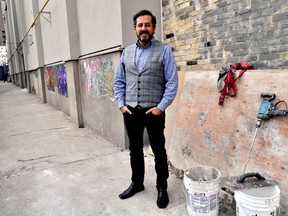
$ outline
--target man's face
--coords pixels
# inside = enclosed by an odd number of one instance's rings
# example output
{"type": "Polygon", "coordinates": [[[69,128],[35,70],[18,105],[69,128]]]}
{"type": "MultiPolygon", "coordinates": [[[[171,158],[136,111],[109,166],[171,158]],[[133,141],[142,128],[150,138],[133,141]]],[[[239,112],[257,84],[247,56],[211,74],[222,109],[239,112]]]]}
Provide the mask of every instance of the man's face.
{"type": "Polygon", "coordinates": [[[155,29],[152,24],[152,17],[148,15],[143,15],[145,16],[141,16],[136,19],[137,23],[136,22],[136,26],[134,29],[139,40],[141,46],[143,46],[149,42],[152,38],[155,32],[155,29]]]}

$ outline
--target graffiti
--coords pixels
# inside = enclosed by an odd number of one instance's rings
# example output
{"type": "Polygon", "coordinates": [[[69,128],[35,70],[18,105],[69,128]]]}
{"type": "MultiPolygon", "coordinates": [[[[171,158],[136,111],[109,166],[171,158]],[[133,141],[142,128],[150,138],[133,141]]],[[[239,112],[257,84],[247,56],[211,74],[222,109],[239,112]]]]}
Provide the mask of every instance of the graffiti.
{"type": "Polygon", "coordinates": [[[47,67],[44,69],[46,86],[48,90],[56,92],[55,91],[55,88],[58,93],[59,94],[68,97],[67,77],[66,72],[66,65],[64,64],[63,64],[55,66],[47,67]]]}
{"type": "Polygon", "coordinates": [[[67,79],[66,72],[66,65],[64,64],[60,65],[59,65],[55,67],[56,75],[57,85],[58,89],[58,93],[64,96],[68,97],[67,79]]]}
{"type": "Polygon", "coordinates": [[[88,96],[94,98],[92,99],[108,98],[112,99],[113,93],[113,85],[114,71],[112,57],[111,55],[107,55],[109,56],[105,56],[95,57],[91,59],[83,60],[80,65],[81,65],[81,72],[83,83],[85,87],[85,91],[88,96]]]}
{"type": "Polygon", "coordinates": [[[54,68],[52,67],[46,67],[44,73],[45,71],[45,75],[46,85],[47,89],[51,91],[55,91],[55,87],[54,72],[54,68]]]}

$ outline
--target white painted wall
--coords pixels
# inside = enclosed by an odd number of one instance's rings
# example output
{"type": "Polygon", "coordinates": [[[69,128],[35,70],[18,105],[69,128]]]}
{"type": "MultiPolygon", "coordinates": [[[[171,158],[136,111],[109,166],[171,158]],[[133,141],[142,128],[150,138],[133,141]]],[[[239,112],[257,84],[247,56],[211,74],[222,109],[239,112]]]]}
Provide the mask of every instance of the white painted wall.
{"type": "Polygon", "coordinates": [[[83,1],[77,1],[77,7],[79,26],[80,52],[82,56],[91,53],[109,49],[113,47],[122,45],[122,30],[121,19],[120,0],[87,0],[83,1]]]}
{"type": "MultiPolygon", "coordinates": [[[[37,21],[36,26],[40,24],[42,33],[43,46],[44,58],[44,64],[47,65],[60,61],[69,60],[69,39],[67,22],[66,5],[66,1],[62,0],[54,1],[50,0],[44,10],[45,12],[49,12],[51,15],[51,23],[44,19],[41,15],[39,20],[37,21]]],[[[41,0],[39,6],[44,5],[45,1],[41,0]]],[[[47,18],[49,18],[49,14],[42,14],[47,18]]]]}
{"type": "MultiPolygon", "coordinates": [[[[43,66],[65,61],[74,60],[87,55],[116,48],[116,50],[124,48],[137,40],[134,31],[132,18],[134,14],[143,9],[147,9],[156,15],[157,21],[157,30],[155,36],[157,39],[162,40],[161,25],[161,1],[149,0],[144,1],[140,0],[131,2],[130,0],[87,0],[83,1],[77,0],[72,0],[68,1],[64,0],[50,0],[39,17],[36,21],[34,26],[29,30],[29,29],[38,13],[47,0],[24,0],[16,3],[11,0],[7,0],[9,15],[9,29],[8,36],[11,42],[21,42],[27,32],[28,36],[22,41],[26,72],[31,71],[43,66]]],[[[16,74],[22,71],[20,60],[16,58],[14,64],[17,64],[16,74]]],[[[11,45],[10,54],[15,50],[15,46],[11,45]]]]}
{"type": "MultiPolygon", "coordinates": [[[[40,34],[37,32],[41,31],[40,29],[32,28],[28,35],[24,40],[23,45],[23,52],[25,53],[24,57],[26,70],[31,71],[29,70],[37,69],[39,65],[39,59],[38,55],[39,55],[38,51],[37,46],[42,46],[42,44],[39,44],[39,41],[37,41],[36,34],[40,34]]],[[[21,18],[21,25],[23,26],[21,36],[21,40],[24,37],[34,20],[34,18],[39,10],[38,6],[33,8],[33,2],[30,0],[23,0],[22,7],[23,5],[23,18],[21,18]]]]}

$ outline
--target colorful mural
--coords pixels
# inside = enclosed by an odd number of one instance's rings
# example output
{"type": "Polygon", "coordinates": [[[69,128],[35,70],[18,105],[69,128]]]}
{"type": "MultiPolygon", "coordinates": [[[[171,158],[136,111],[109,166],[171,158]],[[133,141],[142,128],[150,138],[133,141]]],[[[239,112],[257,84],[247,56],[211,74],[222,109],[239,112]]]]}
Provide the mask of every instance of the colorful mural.
{"type": "Polygon", "coordinates": [[[56,76],[58,91],[58,93],[64,96],[68,97],[67,79],[66,72],[66,65],[64,64],[59,65],[55,66],[56,76]]]}
{"type": "Polygon", "coordinates": [[[54,68],[52,67],[46,67],[44,71],[45,75],[46,86],[48,90],[53,91],[55,91],[55,87],[54,72],[54,68]]]}
{"type": "Polygon", "coordinates": [[[103,56],[95,57],[93,58],[84,60],[80,63],[82,79],[84,83],[85,87],[85,91],[86,95],[94,99],[107,98],[109,98],[113,100],[113,89],[114,75],[114,71],[112,55],[107,55],[103,56]]]}
{"type": "Polygon", "coordinates": [[[46,86],[48,90],[53,91],[57,90],[58,94],[68,97],[67,77],[66,72],[66,66],[65,64],[61,64],[56,66],[46,67],[44,71],[45,75],[46,86]]]}

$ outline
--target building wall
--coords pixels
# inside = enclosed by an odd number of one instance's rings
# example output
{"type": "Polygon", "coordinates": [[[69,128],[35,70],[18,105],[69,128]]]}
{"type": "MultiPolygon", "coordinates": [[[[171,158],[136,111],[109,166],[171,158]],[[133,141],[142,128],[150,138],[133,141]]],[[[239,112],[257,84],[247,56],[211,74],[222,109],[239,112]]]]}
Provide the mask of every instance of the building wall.
{"type": "Polygon", "coordinates": [[[92,129],[112,143],[120,145],[120,147],[125,148],[126,144],[123,121],[117,105],[115,104],[115,100],[113,94],[114,71],[120,58],[120,52],[110,53],[79,60],[80,74],[80,87],[84,125],[92,129]]]}
{"type": "Polygon", "coordinates": [[[122,26],[120,0],[97,1],[96,5],[94,0],[88,0],[86,1],[77,1],[77,10],[78,18],[79,32],[80,50],[81,56],[92,53],[111,49],[115,47],[119,49],[122,48],[122,26]]]}
{"type": "MultiPolygon", "coordinates": [[[[70,37],[69,33],[68,28],[73,28],[67,25],[67,13],[68,13],[66,5],[66,1],[60,0],[62,1],[49,1],[45,8],[44,12],[48,12],[42,14],[42,15],[37,22],[41,26],[42,39],[43,43],[42,43],[44,55],[44,64],[47,65],[52,64],[56,62],[63,62],[66,60],[70,59],[69,45],[70,37]],[[42,16],[46,17],[45,20],[42,16]]],[[[45,1],[39,1],[43,4],[39,4],[39,6],[43,5],[45,1]]],[[[76,16],[75,20],[77,20],[77,14],[74,15],[76,16]]]]}
{"type": "Polygon", "coordinates": [[[156,34],[157,39],[161,39],[161,6],[160,1],[151,0],[141,1],[133,1],[133,5],[130,0],[110,0],[106,1],[96,0],[81,1],[73,0],[24,0],[16,6],[13,0],[7,0],[7,11],[3,13],[7,18],[6,27],[9,33],[9,41],[16,41],[17,45],[9,46],[10,59],[9,66],[12,70],[13,83],[27,89],[38,96],[42,101],[51,104],[67,114],[81,127],[89,127],[108,140],[122,148],[128,148],[122,116],[113,96],[113,81],[122,50],[127,46],[136,42],[132,18],[135,13],[143,9],[149,9],[156,15],[159,29],[156,34]],[[62,87],[63,79],[67,85],[64,95],[62,87]],[[65,68],[59,72],[59,68],[64,64],[65,68]],[[41,15],[38,13],[43,9],[41,15]]]}
{"type": "MultiPolygon", "coordinates": [[[[276,98],[273,102],[274,104],[280,100],[284,100],[288,103],[287,93],[287,89],[283,88],[288,77],[288,69],[284,70],[247,70],[237,83],[237,93],[236,97],[227,97],[224,102],[224,106],[219,106],[218,102],[220,94],[216,86],[218,75],[218,71],[180,71],[180,85],[177,99],[167,111],[168,120],[166,129],[167,141],[167,147],[169,159],[173,166],[179,169],[185,170],[197,165],[206,165],[214,167],[220,170],[223,177],[233,177],[238,178],[244,173],[244,169],[256,129],[257,113],[261,103],[260,93],[265,92],[276,93],[276,98]]],[[[275,117],[263,122],[262,126],[259,128],[245,173],[256,172],[268,178],[276,181],[281,190],[281,208],[286,216],[288,191],[287,182],[288,176],[286,170],[288,169],[286,154],[288,150],[287,146],[288,132],[287,124],[288,116],[284,117],[275,117]]],[[[277,109],[287,109],[283,102],[277,109]]]]}
{"type": "MultiPolygon", "coordinates": [[[[216,0],[201,1],[191,0],[163,0],[163,29],[164,41],[173,47],[175,57],[177,62],[179,78],[179,87],[177,97],[167,111],[167,121],[166,134],[169,159],[176,168],[184,170],[196,165],[208,165],[218,168],[221,172],[223,177],[232,176],[238,177],[243,174],[245,164],[256,128],[255,127],[257,112],[261,103],[260,94],[265,91],[275,93],[277,97],[274,103],[280,100],[288,101],[286,84],[288,63],[288,36],[288,7],[286,1],[238,0],[228,0],[224,1],[216,0]],[[219,93],[217,87],[217,80],[220,68],[239,61],[248,62],[254,66],[256,70],[247,71],[236,84],[239,90],[236,97],[227,97],[223,107],[218,105],[219,93]]],[[[288,188],[286,183],[288,179],[287,171],[287,140],[288,136],[287,123],[287,117],[276,117],[263,123],[257,134],[253,150],[245,172],[257,172],[278,182],[281,192],[281,215],[288,215],[288,188]]],[[[280,109],[286,109],[283,105],[280,109]]]]}
{"type": "Polygon", "coordinates": [[[8,7],[4,9],[5,17],[5,21],[4,25],[6,25],[7,41],[7,59],[9,66],[9,70],[12,76],[11,77],[13,82],[18,83],[16,84],[24,88],[24,85],[23,80],[21,75],[18,75],[19,71],[23,71],[23,59],[21,58],[22,50],[22,46],[20,46],[20,38],[18,26],[18,18],[16,14],[17,14],[15,3],[14,1],[6,1],[6,6],[8,7]],[[18,48],[17,52],[15,52],[16,47],[17,48],[18,48]]]}
{"type": "MultiPolygon", "coordinates": [[[[6,46],[6,35],[4,25],[4,20],[2,20],[6,18],[1,14],[0,19],[0,46],[6,46]]],[[[1,13],[3,9],[4,11],[6,8],[5,2],[1,1],[0,5],[0,9],[1,13]]]]}
{"type": "Polygon", "coordinates": [[[46,96],[47,98],[47,102],[60,110],[64,112],[68,115],[70,115],[70,107],[68,91],[68,86],[67,73],[72,71],[70,71],[66,70],[66,65],[64,62],[63,64],[59,64],[51,66],[48,66],[44,68],[45,85],[46,96]]]}
{"type": "Polygon", "coordinates": [[[224,0],[209,0],[205,1],[187,0],[163,0],[163,29],[164,39],[174,48],[174,52],[179,68],[183,70],[216,69],[223,65],[240,61],[250,62],[258,68],[267,68],[271,69],[284,68],[288,68],[288,56],[287,52],[288,48],[288,29],[287,25],[288,21],[287,16],[288,6],[286,0],[224,0]]]}
{"type": "MultiPolygon", "coordinates": [[[[26,0],[22,1],[23,7],[18,10],[22,9],[23,17],[21,17],[21,25],[25,27],[26,28],[22,28],[20,39],[21,40],[23,40],[23,50],[24,54],[25,70],[27,71],[31,71],[36,70],[40,67],[38,66],[43,66],[43,61],[44,57],[42,43],[42,26],[40,29],[40,20],[36,21],[35,24],[35,28],[31,28],[31,29],[28,33],[28,31],[34,21],[35,18],[40,9],[41,5],[37,0],[26,0]],[[24,38],[25,34],[28,36],[24,38]]],[[[16,71],[19,72],[24,72],[22,71],[16,71]]]]}

